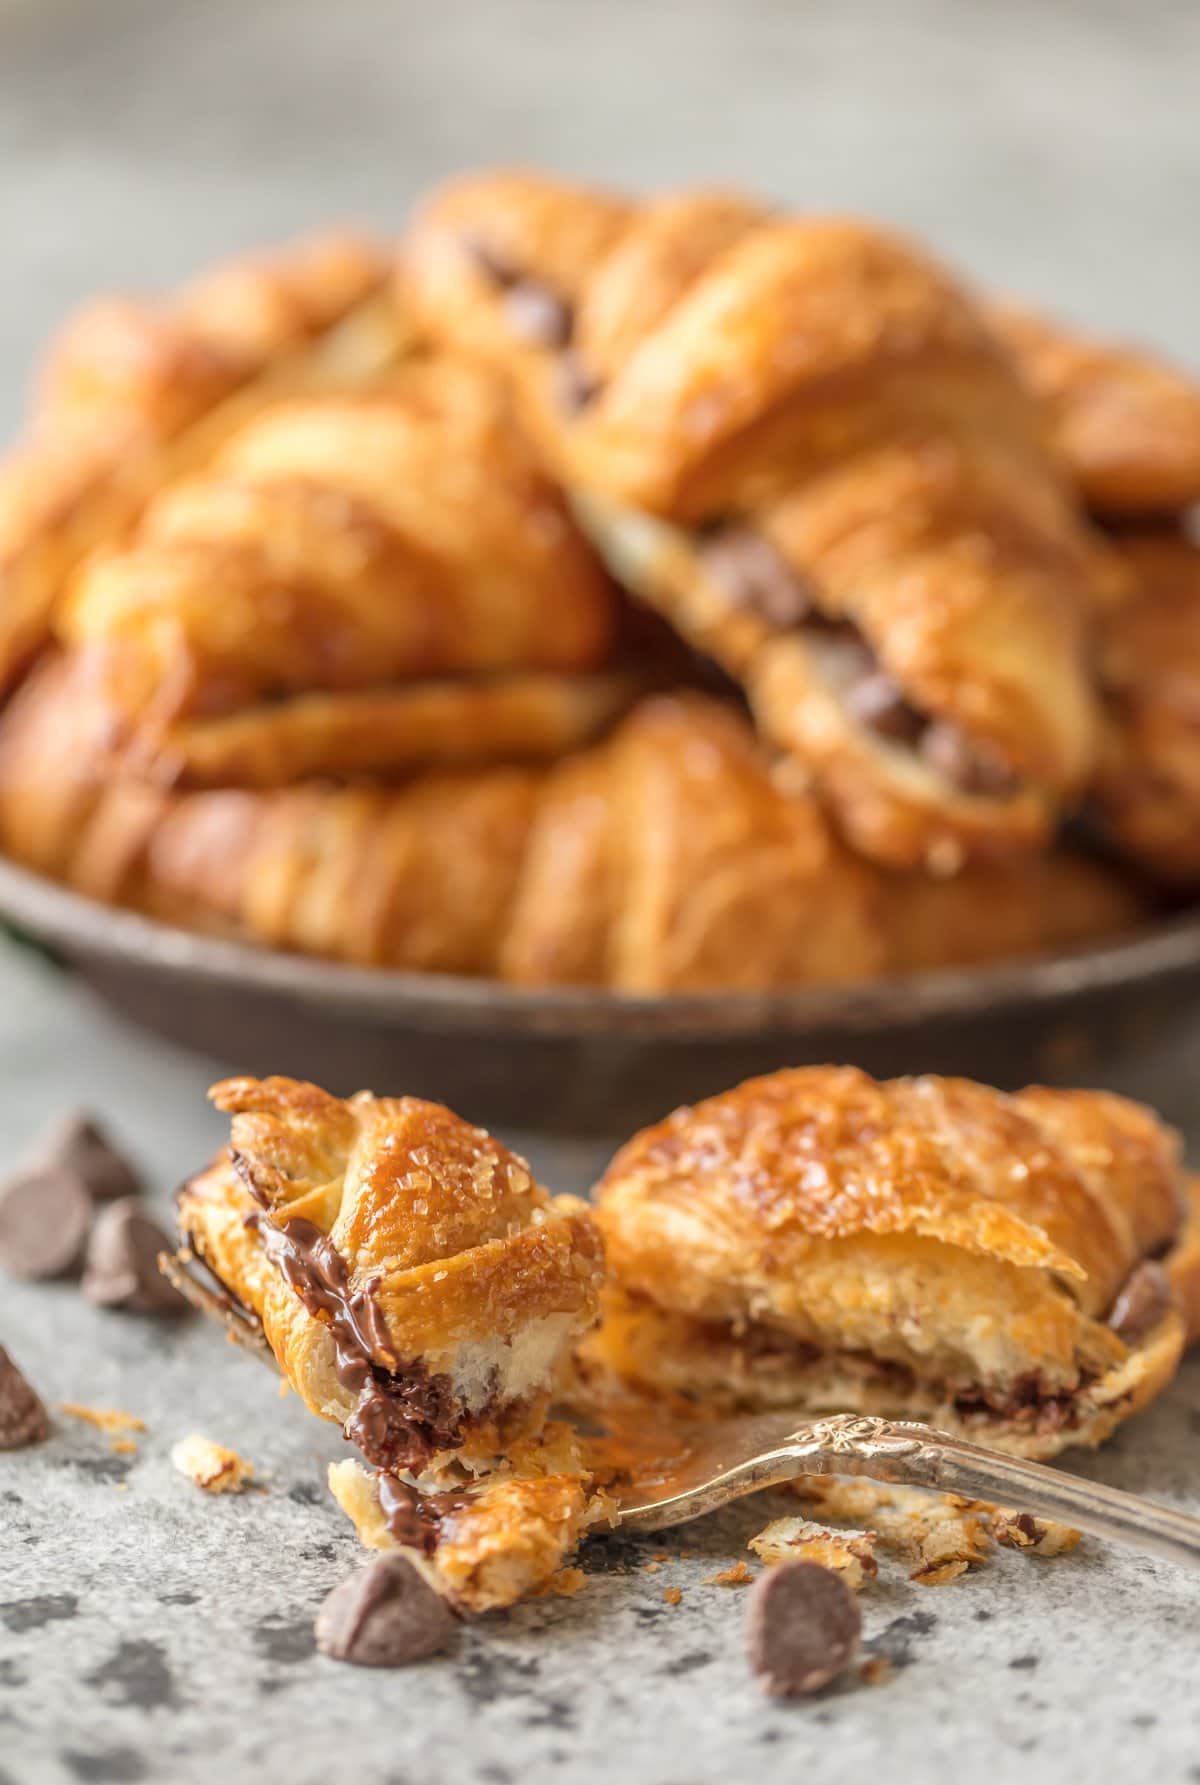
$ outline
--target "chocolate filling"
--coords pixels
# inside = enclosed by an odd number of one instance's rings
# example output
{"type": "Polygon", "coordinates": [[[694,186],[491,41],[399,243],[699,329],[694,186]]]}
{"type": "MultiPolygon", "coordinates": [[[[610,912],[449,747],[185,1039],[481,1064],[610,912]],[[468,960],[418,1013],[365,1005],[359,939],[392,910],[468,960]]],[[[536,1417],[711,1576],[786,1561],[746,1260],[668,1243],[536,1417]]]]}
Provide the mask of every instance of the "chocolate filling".
{"type": "Polygon", "coordinates": [[[885,671],[861,630],[846,618],[831,618],[819,609],[813,588],[756,528],[737,522],[721,525],[702,537],[698,549],[703,567],[738,607],[754,613],[774,628],[837,641],[851,670],[842,698],[847,714],[858,724],[880,736],[912,747],[937,774],[964,794],[997,797],[1011,796],[1019,785],[1013,773],[948,720],[932,718],[908,701],[900,685],[885,671]]]}
{"type": "MultiPolygon", "coordinates": [[[[368,1459],[383,1469],[420,1468],[436,1452],[460,1446],[463,1415],[447,1373],[432,1374],[421,1360],[402,1361],[395,1354],[375,1295],[376,1281],[354,1291],[347,1264],[330,1239],[313,1223],[299,1216],[282,1222],[262,1211],[248,1215],[246,1224],[257,1232],[267,1258],[313,1317],[322,1321],[333,1338],[337,1379],[359,1399],[344,1428],[346,1437],[358,1445],[368,1459]]],[[[235,1153],[234,1164],[258,1201],[262,1199],[235,1153]]]]}
{"type": "Polygon", "coordinates": [[[1159,1262],[1145,1261],[1133,1271],[1116,1298],[1108,1320],[1109,1327],[1128,1344],[1133,1345],[1162,1320],[1170,1305],[1170,1287],[1168,1277],[1159,1262]]]}
{"type": "Polygon", "coordinates": [[[453,1512],[469,1504],[470,1495],[461,1489],[422,1494],[415,1486],[390,1473],[382,1472],[377,1477],[377,1493],[379,1505],[389,1532],[401,1546],[422,1550],[425,1555],[431,1555],[436,1547],[444,1521],[453,1512]]]}

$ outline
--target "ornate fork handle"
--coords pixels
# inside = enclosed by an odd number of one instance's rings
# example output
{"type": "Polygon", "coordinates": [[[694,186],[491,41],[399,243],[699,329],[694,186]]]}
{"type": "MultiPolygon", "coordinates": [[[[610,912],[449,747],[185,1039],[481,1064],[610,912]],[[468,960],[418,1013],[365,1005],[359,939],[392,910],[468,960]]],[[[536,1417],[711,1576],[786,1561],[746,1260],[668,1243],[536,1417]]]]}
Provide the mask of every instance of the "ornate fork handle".
{"type": "Polygon", "coordinates": [[[1133,1495],[1031,1462],[980,1447],[924,1425],[862,1416],[839,1415],[804,1426],[779,1447],[781,1462],[785,1456],[793,1465],[788,1474],[846,1474],[952,1492],[1013,1507],[1076,1526],[1095,1537],[1134,1547],[1192,1567],[1200,1567],[1200,1519],[1133,1495]]]}

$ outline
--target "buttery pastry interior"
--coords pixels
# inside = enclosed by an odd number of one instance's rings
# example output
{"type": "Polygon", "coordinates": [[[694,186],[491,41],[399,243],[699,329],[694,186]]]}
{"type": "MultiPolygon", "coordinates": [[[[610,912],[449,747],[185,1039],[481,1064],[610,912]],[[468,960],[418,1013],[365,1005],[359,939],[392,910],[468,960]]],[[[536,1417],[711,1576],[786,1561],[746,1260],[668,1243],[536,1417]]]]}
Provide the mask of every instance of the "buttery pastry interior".
{"type": "Polygon", "coordinates": [[[212,1096],[232,1117],[230,1150],[180,1190],[177,1209],[184,1247],[260,1327],[286,1380],[313,1414],[340,1424],[371,1467],[341,1464],[330,1475],[336,1496],[372,1548],[403,1547],[449,1597],[480,1611],[542,1584],[606,1507],[592,1486],[580,1443],[567,1427],[546,1422],[546,1411],[575,1341],[596,1317],[603,1264],[600,1237],[583,1203],[547,1195],[518,1156],[441,1106],[411,1098],[333,1097],[313,1085],[277,1078],[226,1080],[212,1096]]]}
{"type": "Polygon", "coordinates": [[[1184,511],[1200,497],[1197,385],[1163,362],[977,297],[915,246],[862,221],[782,216],[741,195],[700,189],[639,202],[527,173],[461,179],[422,206],[401,249],[336,234],[216,270],[161,301],[97,300],[62,332],[36,388],[26,435],[0,469],[0,849],[85,894],[191,929],[380,968],[486,975],[523,986],[583,984],[639,995],[841,984],[1076,945],[1126,930],[1200,882],[1197,554],[1184,511]]]}
{"type": "Polygon", "coordinates": [[[603,1323],[580,1350],[596,1384],[609,1381],[706,1410],[776,1406],[908,1415],[1027,1456],[1049,1456],[1071,1444],[1096,1445],[1171,1380],[1193,1318],[1200,1207],[1180,1167],[1177,1140],[1148,1110],[1113,1095],[1032,1087],[1011,1097],[965,1080],[920,1078],[879,1083],[852,1068],[800,1068],[760,1078],[673,1115],[635,1137],[618,1153],[598,1186],[596,1217],[605,1239],[609,1270],[603,1323]]]}

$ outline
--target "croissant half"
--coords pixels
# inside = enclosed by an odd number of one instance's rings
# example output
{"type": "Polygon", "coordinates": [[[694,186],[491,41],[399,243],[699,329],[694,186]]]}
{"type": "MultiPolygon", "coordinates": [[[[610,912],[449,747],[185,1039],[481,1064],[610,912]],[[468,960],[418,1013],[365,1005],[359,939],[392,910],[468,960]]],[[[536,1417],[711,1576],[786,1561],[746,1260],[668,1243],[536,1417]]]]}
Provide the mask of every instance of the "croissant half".
{"type": "Polygon", "coordinates": [[[425,330],[504,368],[598,541],[620,574],[743,683],[767,736],[805,761],[856,846],[895,865],[956,866],[966,855],[1029,848],[1044,838],[1056,811],[1079,791],[1095,756],[1097,716],[1084,647],[1090,612],[1117,594],[1120,577],[1043,445],[1040,413],[979,309],[940,268],[885,231],[847,219],[783,219],[726,194],[696,193],[635,205],[531,175],[496,175],[456,181],[419,213],[404,262],[404,291],[425,330]]]}
{"type": "Polygon", "coordinates": [[[333,1097],[313,1085],[275,1078],[229,1080],[213,1088],[213,1100],[232,1115],[231,1149],[179,1193],[179,1223],[186,1248],[260,1326],[282,1372],[310,1412],[340,1424],[372,1468],[349,1462],[330,1471],[334,1492],[371,1547],[405,1549],[447,1595],[474,1611],[510,1601],[546,1580],[605,1506],[593,1493],[580,1444],[566,1427],[545,1423],[546,1408],[575,1341],[595,1318],[603,1265],[599,1235],[583,1203],[547,1195],[521,1159],[441,1106],[409,1098],[333,1097]]]}
{"type": "Polygon", "coordinates": [[[877,1083],[855,1069],[811,1068],[778,1072],[676,1113],[620,1150],[598,1187],[598,1212],[611,1270],[604,1322],[582,1349],[594,1372],[707,1407],[783,1406],[907,1415],[1028,1456],[1050,1456],[1070,1444],[1096,1445],[1162,1388],[1175,1372],[1191,1310],[1200,1209],[1180,1172],[1177,1140],[1147,1110],[1111,1095],[1032,1088],[1011,1097],[967,1081],[927,1078],[877,1083]]]}

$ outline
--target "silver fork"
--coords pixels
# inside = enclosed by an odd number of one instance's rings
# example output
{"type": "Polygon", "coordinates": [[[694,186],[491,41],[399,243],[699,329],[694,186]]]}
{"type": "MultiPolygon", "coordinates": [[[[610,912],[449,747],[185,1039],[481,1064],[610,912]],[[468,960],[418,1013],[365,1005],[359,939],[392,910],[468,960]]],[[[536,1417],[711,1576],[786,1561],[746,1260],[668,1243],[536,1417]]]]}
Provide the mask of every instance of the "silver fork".
{"type": "Polygon", "coordinates": [[[923,1424],[844,1414],[797,1423],[794,1412],[728,1418],[701,1425],[683,1453],[666,1465],[653,1463],[625,1489],[615,1489],[621,1529],[652,1531],[683,1523],[755,1491],[804,1475],[850,1475],[956,1493],[1070,1524],[1094,1536],[1200,1569],[1200,1519],[1124,1492],[964,1441],[923,1424]]]}

